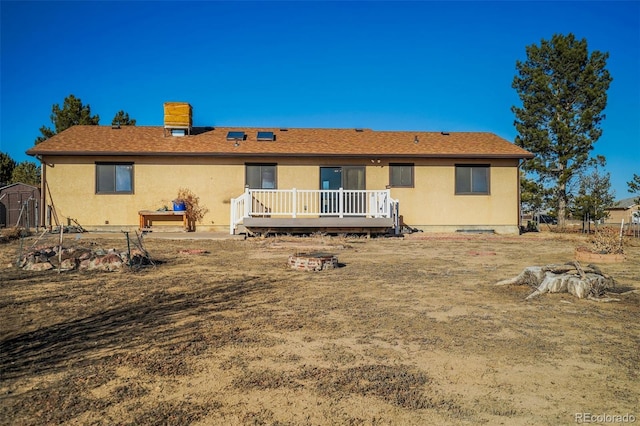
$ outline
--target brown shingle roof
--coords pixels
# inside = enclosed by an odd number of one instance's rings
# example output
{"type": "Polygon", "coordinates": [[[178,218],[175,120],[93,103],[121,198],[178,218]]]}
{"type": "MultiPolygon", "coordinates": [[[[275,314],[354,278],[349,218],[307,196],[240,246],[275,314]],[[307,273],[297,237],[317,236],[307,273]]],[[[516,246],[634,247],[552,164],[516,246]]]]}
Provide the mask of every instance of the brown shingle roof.
{"type": "Polygon", "coordinates": [[[98,126],[80,125],[68,129],[26,151],[30,155],[200,155],[223,156],[269,155],[286,156],[363,156],[367,155],[409,157],[533,158],[532,154],[523,149],[492,133],[472,132],[452,132],[447,135],[437,132],[379,131],[364,129],[323,129],[292,128],[285,130],[278,128],[247,128],[237,127],[195,128],[192,135],[183,137],[165,136],[164,127],[124,126],[119,129],[113,129],[109,126],[98,126]],[[226,138],[229,131],[244,131],[247,137],[236,145],[226,138]],[[275,136],[275,141],[257,141],[257,131],[272,131],[275,136]]]}

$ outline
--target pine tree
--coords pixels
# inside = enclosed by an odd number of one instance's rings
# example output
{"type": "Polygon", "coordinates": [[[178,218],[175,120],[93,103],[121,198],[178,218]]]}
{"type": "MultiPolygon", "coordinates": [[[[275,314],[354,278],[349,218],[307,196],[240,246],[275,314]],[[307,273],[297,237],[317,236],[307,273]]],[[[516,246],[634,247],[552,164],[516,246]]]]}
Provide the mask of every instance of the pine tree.
{"type": "Polygon", "coordinates": [[[640,175],[634,174],[632,180],[628,182],[627,181],[628,188],[628,192],[632,193],[633,194],[638,194],[638,197],[634,199],[635,204],[639,205],[638,209],[640,210],[640,175]]]}
{"type": "Polygon", "coordinates": [[[125,125],[135,126],[136,124],[136,120],[130,118],[128,113],[127,113],[122,110],[120,110],[114,117],[112,121],[112,126],[127,126],[125,125]]]}
{"type": "Polygon", "coordinates": [[[569,197],[568,184],[590,165],[590,152],[602,133],[600,125],[605,116],[603,112],[607,103],[607,91],[612,79],[606,68],[608,54],[595,51],[589,54],[586,39],[577,40],[572,33],[566,36],[557,34],[549,41],[543,39],[539,45],[526,46],[527,61],[516,61],[517,74],[514,78],[512,86],[518,93],[523,106],[511,108],[516,118],[514,123],[517,131],[516,144],[532,152],[536,157],[523,165],[525,171],[533,173],[540,182],[553,188],[560,228],[564,227],[569,197]]]}
{"type": "Polygon", "coordinates": [[[35,142],[36,145],[53,136],[75,125],[99,125],[99,115],[91,116],[91,109],[90,105],[83,105],[80,99],[71,94],[64,99],[62,108],[57,104],[52,105],[52,113],[50,117],[51,121],[54,125],[54,130],[43,125],[40,129],[42,135],[37,138],[35,142]]]}
{"type": "Polygon", "coordinates": [[[605,164],[604,157],[600,156],[597,159],[597,163],[590,173],[584,173],[580,178],[578,194],[573,201],[571,210],[575,217],[588,217],[596,223],[600,220],[608,218],[608,213],[607,208],[613,205],[615,200],[611,191],[610,174],[600,172],[598,165],[604,167],[605,164]]]}
{"type": "Polygon", "coordinates": [[[25,184],[39,187],[41,183],[40,180],[40,169],[34,162],[25,161],[20,163],[14,168],[11,179],[12,183],[16,183],[20,182],[25,184]]]}
{"type": "Polygon", "coordinates": [[[16,166],[16,162],[7,154],[3,152],[0,152],[0,187],[4,186],[10,183],[13,171],[16,166]]]}

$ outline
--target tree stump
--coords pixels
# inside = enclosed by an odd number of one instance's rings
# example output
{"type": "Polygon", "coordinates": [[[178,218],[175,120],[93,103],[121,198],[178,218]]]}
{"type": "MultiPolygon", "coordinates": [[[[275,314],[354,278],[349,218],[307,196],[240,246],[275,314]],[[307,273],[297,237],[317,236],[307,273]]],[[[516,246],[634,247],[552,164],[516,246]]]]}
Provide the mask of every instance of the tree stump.
{"type": "MultiPolygon", "coordinates": [[[[525,300],[529,300],[543,293],[569,293],[581,299],[587,298],[596,300],[605,301],[602,297],[607,289],[615,288],[615,280],[610,276],[604,273],[596,266],[591,264],[585,267],[581,266],[579,262],[575,261],[564,264],[552,264],[544,266],[535,266],[527,267],[516,277],[498,282],[496,285],[528,285],[535,289],[525,300]]],[[[617,299],[605,299],[611,301],[617,299]]]]}

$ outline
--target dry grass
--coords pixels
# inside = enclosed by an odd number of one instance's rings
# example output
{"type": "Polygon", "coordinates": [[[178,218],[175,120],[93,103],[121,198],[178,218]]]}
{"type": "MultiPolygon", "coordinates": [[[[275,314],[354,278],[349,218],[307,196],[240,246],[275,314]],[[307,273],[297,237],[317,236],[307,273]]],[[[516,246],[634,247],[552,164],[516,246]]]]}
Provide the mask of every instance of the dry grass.
{"type": "MultiPolygon", "coordinates": [[[[0,246],[0,315],[3,320],[0,332],[0,424],[119,424],[210,425],[225,424],[272,425],[325,424],[381,425],[394,424],[573,424],[575,412],[640,415],[639,336],[640,298],[638,294],[621,295],[621,303],[599,304],[556,293],[524,303],[529,287],[495,287],[493,283],[519,273],[524,267],[572,260],[575,247],[585,244],[587,237],[542,233],[517,236],[416,234],[406,239],[366,239],[317,235],[311,238],[275,238],[221,241],[148,239],[146,246],[158,266],[118,273],[28,272],[9,267],[26,241],[14,241],[0,246]],[[287,256],[300,250],[336,253],[343,267],[324,272],[295,272],[286,267],[287,256]],[[188,255],[189,250],[205,250],[208,254],[188,255]]],[[[617,292],[640,288],[640,244],[631,240],[625,244],[627,262],[600,267],[617,279],[617,292]]],[[[127,244],[121,235],[107,238],[84,234],[80,238],[66,237],[66,245],[122,249],[127,244]]]]}

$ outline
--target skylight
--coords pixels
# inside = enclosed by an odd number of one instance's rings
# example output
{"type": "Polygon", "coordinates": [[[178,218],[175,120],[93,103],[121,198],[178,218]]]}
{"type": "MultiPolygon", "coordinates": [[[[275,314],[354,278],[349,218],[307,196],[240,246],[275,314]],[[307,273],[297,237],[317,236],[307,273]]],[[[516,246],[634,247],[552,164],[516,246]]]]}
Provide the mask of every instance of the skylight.
{"type": "Polygon", "coordinates": [[[274,133],[271,131],[258,131],[257,134],[257,140],[260,141],[273,141],[274,139],[274,133]]]}
{"type": "Polygon", "coordinates": [[[226,139],[229,141],[240,140],[244,140],[245,136],[245,132],[243,131],[228,131],[226,139]]]}

